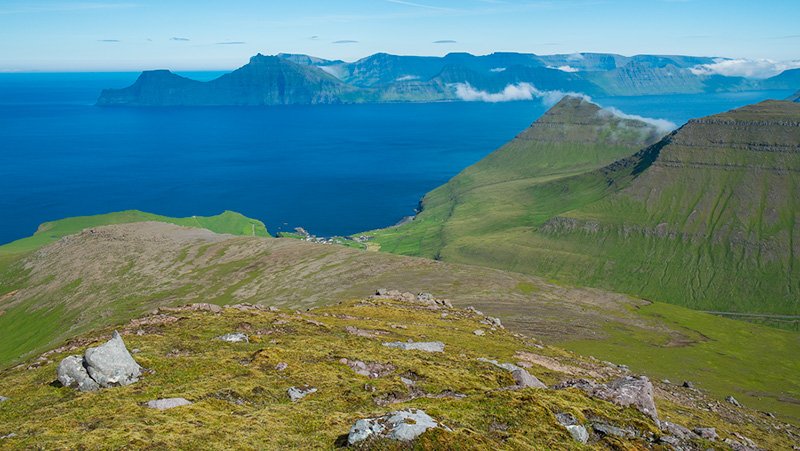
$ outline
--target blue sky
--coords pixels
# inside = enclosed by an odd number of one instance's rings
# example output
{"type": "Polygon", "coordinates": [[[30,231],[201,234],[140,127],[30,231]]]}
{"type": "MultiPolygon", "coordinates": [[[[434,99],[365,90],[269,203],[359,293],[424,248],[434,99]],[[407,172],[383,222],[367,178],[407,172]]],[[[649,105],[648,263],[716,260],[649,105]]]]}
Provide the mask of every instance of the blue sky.
{"type": "Polygon", "coordinates": [[[784,61],[800,59],[800,28],[795,21],[800,14],[800,0],[579,0],[549,1],[504,0],[350,0],[242,1],[172,0],[74,1],[0,0],[0,72],[57,71],[136,71],[160,68],[176,70],[230,70],[245,64],[253,54],[304,53],[325,58],[353,61],[377,52],[407,55],[443,55],[450,52],[481,54],[503,51],[544,54],[588,52],[631,54],[677,54],[784,61]]]}

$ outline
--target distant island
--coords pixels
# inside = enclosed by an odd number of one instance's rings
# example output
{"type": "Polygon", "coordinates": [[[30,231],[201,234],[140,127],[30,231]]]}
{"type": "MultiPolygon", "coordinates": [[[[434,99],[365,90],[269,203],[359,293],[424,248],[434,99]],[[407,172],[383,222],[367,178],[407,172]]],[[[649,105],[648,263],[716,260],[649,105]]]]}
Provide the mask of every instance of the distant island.
{"type": "Polygon", "coordinates": [[[788,70],[766,80],[710,74],[698,69],[719,60],[707,57],[648,55],[625,56],[613,54],[582,53],[565,55],[542,55],[515,53],[496,53],[480,56],[463,53],[452,53],[442,57],[402,56],[379,53],[351,63],[327,60],[299,54],[256,55],[245,65],[214,80],[202,82],[183,77],[166,70],[145,71],[129,88],[103,90],[96,104],[100,106],[239,106],[448,101],[467,100],[497,101],[529,99],[546,96],[549,92],[580,93],[592,96],[622,96],[679,94],[777,89],[796,89],[800,84],[800,69],[788,70]]]}

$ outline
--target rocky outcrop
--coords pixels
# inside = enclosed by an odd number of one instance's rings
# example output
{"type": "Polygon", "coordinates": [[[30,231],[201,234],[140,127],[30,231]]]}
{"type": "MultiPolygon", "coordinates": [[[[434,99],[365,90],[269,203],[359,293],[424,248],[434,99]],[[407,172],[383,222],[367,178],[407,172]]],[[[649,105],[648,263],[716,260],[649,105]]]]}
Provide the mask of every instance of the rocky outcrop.
{"type": "Polygon", "coordinates": [[[92,391],[101,388],[106,388],[129,385],[137,381],[142,374],[142,369],[131,356],[118,332],[114,331],[112,339],[96,348],[88,348],[82,357],[78,355],[69,356],[62,360],[57,368],[57,376],[60,383],[64,386],[75,388],[81,391],[92,391]]]}
{"type": "Polygon", "coordinates": [[[190,405],[193,403],[181,397],[177,397],[175,398],[168,398],[149,401],[146,403],[146,407],[160,410],[164,410],[185,405],[190,405]]]}
{"type": "Polygon", "coordinates": [[[571,379],[555,385],[554,389],[576,388],[590,396],[609,401],[621,406],[633,406],[653,419],[658,425],[658,417],[653,395],[653,386],[647,377],[643,376],[638,377],[626,376],[607,383],[599,384],[593,381],[585,379],[571,379]]]}
{"type": "Polygon", "coordinates": [[[310,394],[319,390],[307,385],[300,387],[291,387],[287,390],[287,394],[292,402],[296,402],[310,394]]]}
{"type": "Polygon", "coordinates": [[[585,427],[571,414],[567,413],[559,413],[555,415],[557,421],[569,431],[575,441],[579,443],[586,444],[589,439],[589,434],[585,427]]]}
{"type": "Polygon", "coordinates": [[[224,334],[220,336],[214,338],[214,340],[219,340],[233,343],[244,342],[249,342],[249,336],[246,334],[236,332],[238,333],[232,333],[224,334]]]}
{"type": "Polygon", "coordinates": [[[391,412],[378,418],[370,418],[358,420],[351,428],[348,437],[348,444],[352,445],[363,440],[381,438],[404,441],[411,441],[429,429],[440,428],[450,431],[449,428],[441,424],[421,410],[410,408],[391,412]]]}

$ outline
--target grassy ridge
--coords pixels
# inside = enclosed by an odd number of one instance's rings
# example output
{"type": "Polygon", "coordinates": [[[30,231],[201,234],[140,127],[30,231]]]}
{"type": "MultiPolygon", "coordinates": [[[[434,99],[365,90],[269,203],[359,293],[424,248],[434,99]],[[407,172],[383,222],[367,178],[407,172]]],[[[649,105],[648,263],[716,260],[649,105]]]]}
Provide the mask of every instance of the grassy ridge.
{"type": "Polygon", "coordinates": [[[236,212],[226,211],[219,215],[209,217],[195,216],[184,218],[174,218],[133,210],[123,211],[99,215],[74,217],[43,223],[33,236],[25,238],[0,246],[0,257],[28,252],[42,245],[57,241],[65,236],[74,234],[88,228],[106,225],[151,221],[163,222],[190,227],[195,227],[207,229],[217,233],[225,233],[237,235],[258,236],[269,236],[265,226],[261,221],[248,218],[236,212]]]}
{"type": "MultiPolygon", "coordinates": [[[[785,102],[771,101],[689,123],[656,145],[606,167],[576,175],[556,171],[523,179],[514,179],[529,166],[535,175],[553,158],[543,152],[543,163],[512,158],[498,165],[488,157],[464,173],[482,173],[498,182],[491,184],[460,176],[424,197],[425,209],[411,225],[374,233],[381,250],[535,274],[585,285],[596,286],[703,310],[800,315],[800,272],[796,271],[800,249],[800,230],[795,223],[798,211],[800,129],[790,125],[800,119],[800,105],[785,102]],[[503,181],[504,172],[513,181],[503,181]]],[[[535,149],[552,147],[552,135],[539,133],[542,143],[530,145],[535,149]]],[[[798,322],[778,321],[779,326],[798,329],[798,322]]],[[[584,160],[587,151],[574,153],[577,162],[584,160]]],[[[567,135],[575,125],[566,124],[567,135]]]]}

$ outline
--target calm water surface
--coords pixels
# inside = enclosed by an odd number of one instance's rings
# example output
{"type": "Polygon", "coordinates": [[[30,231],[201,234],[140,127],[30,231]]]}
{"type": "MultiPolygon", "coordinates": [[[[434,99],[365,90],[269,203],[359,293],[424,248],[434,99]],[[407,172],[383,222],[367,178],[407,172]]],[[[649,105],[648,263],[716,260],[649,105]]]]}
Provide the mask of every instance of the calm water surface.
{"type": "MultiPolygon", "coordinates": [[[[271,233],[302,226],[318,235],[349,234],[390,225],[412,212],[421,196],[504,144],[547,110],[539,102],[352,105],[293,106],[285,107],[152,108],[92,107],[102,88],[128,86],[138,74],[98,74],[0,74],[0,244],[31,235],[40,223],[59,218],[134,209],[171,216],[213,215],[229,209],[264,221],[271,233]]],[[[789,91],[751,93],[595,99],[604,106],[615,106],[626,113],[667,119],[679,125],[692,117],[700,117],[770,98],[785,98],[789,91]]],[[[220,73],[184,73],[195,79],[212,79],[220,73]]]]}

